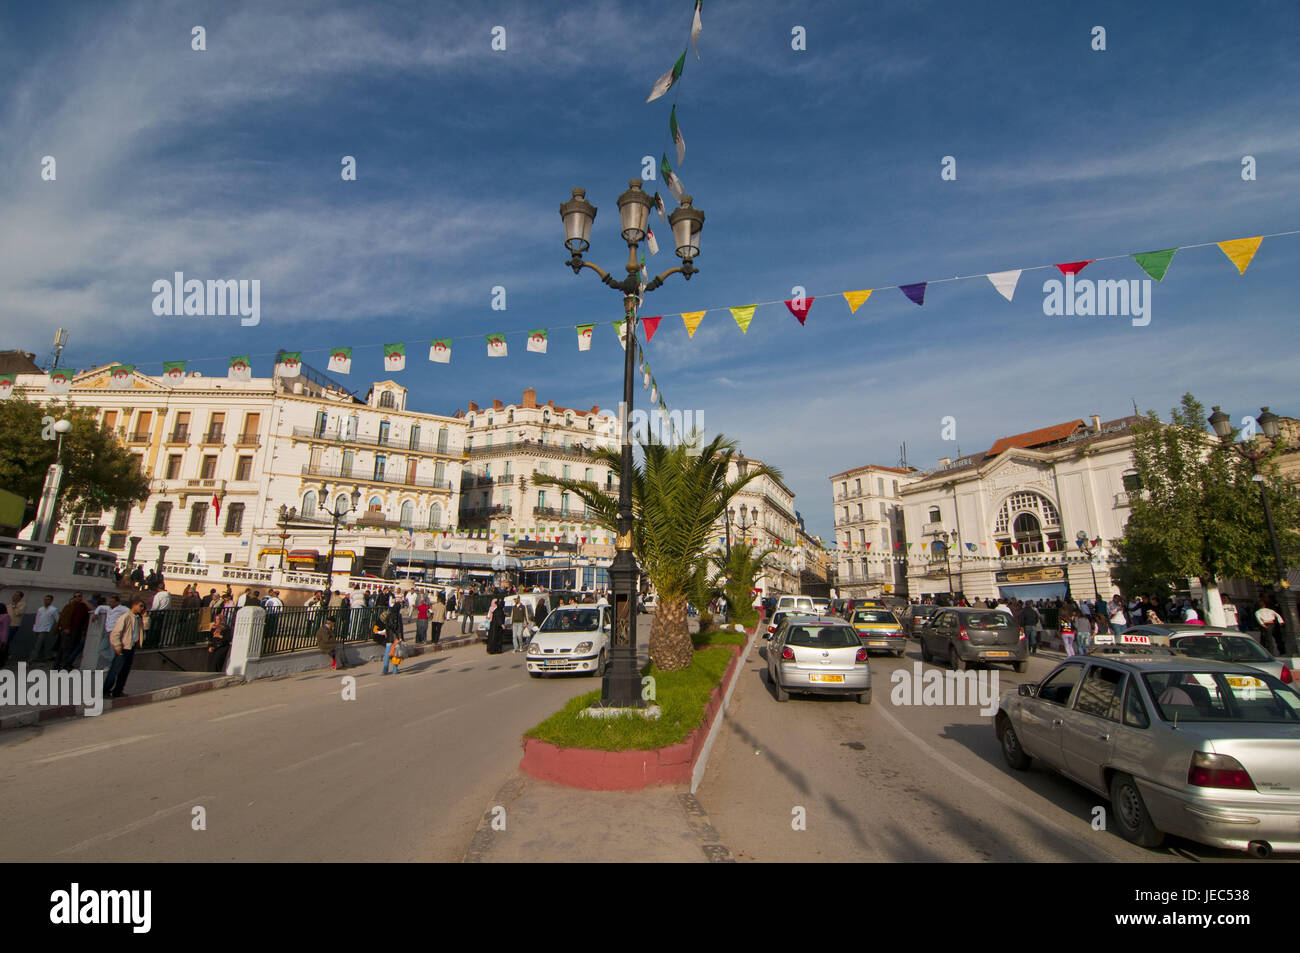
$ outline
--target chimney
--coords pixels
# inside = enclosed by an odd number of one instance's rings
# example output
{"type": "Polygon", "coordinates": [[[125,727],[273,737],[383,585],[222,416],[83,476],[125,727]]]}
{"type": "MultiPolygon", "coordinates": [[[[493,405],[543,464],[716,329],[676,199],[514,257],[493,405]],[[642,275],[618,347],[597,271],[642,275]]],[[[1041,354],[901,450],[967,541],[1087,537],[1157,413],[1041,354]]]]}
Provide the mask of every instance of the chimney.
{"type": "Polygon", "coordinates": [[[534,408],[537,406],[536,401],[536,388],[527,388],[523,390],[522,402],[524,407],[529,408],[534,408]]]}
{"type": "Polygon", "coordinates": [[[479,409],[477,404],[471,400],[468,404],[468,411],[476,411],[479,409]]]}
{"type": "Polygon", "coordinates": [[[493,410],[501,410],[503,407],[503,403],[498,399],[493,399],[493,410]]]}
{"type": "Polygon", "coordinates": [[[1101,420],[1100,415],[1091,415],[1092,429],[1097,433],[1101,433],[1101,420]]]}

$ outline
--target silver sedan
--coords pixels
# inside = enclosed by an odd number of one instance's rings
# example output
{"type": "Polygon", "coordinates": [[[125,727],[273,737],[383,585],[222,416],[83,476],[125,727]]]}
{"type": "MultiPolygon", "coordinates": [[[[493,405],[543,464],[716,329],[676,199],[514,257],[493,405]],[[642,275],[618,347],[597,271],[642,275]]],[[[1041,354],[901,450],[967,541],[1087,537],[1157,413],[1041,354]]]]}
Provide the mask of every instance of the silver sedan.
{"type": "Polygon", "coordinates": [[[1175,655],[1075,657],[1061,664],[1039,684],[1023,684],[1003,697],[994,727],[1009,766],[1025,771],[1035,759],[1111,800],[1114,824],[1125,838],[1144,847],[1158,847],[1167,832],[1205,844],[1267,856],[1275,851],[1300,852],[1300,694],[1261,670],[1231,663],[1175,655]]]}
{"type": "Polygon", "coordinates": [[[778,631],[767,649],[768,682],[779,702],[788,701],[790,692],[818,694],[853,694],[861,704],[869,704],[871,700],[871,676],[868,655],[855,630],[843,621],[825,617],[799,616],[787,620],[778,631]]]}

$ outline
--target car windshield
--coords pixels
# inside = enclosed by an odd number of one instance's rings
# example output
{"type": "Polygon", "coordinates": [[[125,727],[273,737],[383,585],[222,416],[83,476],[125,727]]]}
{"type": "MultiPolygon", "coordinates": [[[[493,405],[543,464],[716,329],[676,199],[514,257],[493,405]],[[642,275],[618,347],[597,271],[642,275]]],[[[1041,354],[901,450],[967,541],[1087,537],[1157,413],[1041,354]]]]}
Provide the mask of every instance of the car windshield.
{"type": "Polygon", "coordinates": [[[891,612],[879,610],[862,610],[854,613],[852,621],[856,624],[896,624],[896,621],[891,612]]]}
{"type": "Polygon", "coordinates": [[[787,645],[828,649],[860,646],[860,641],[856,633],[849,627],[842,625],[798,625],[791,629],[785,641],[787,645]]]}
{"type": "Polygon", "coordinates": [[[1143,678],[1162,719],[1168,722],[1245,722],[1251,723],[1300,722],[1300,696],[1276,679],[1263,673],[1234,673],[1191,671],[1144,672],[1143,678]]]}
{"type": "Polygon", "coordinates": [[[592,607],[571,607],[558,607],[550,613],[540,627],[539,632],[583,632],[596,631],[599,619],[599,610],[592,607]]]}
{"type": "Polygon", "coordinates": [[[1273,657],[1251,639],[1241,636],[1201,636],[1197,635],[1172,639],[1172,643],[1180,652],[1194,657],[1215,659],[1225,661],[1241,661],[1248,662],[1273,661],[1273,657]]]}
{"type": "Polygon", "coordinates": [[[1014,623],[1010,616],[1002,612],[991,611],[967,614],[961,619],[965,626],[971,629],[997,629],[1011,627],[1014,623]]]}

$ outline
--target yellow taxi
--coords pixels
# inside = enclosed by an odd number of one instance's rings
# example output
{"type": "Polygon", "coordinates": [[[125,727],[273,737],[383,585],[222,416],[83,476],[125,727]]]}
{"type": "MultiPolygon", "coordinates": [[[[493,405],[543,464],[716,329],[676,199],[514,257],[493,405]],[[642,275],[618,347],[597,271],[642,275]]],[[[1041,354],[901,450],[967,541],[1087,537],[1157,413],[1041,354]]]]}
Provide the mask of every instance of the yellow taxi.
{"type": "Polygon", "coordinates": [[[907,645],[907,640],[901,623],[896,614],[882,602],[874,600],[866,600],[855,603],[848,620],[861,640],[863,646],[870,651],[883,651],[890,652],[900,658],[904,655],[907,645]]]}

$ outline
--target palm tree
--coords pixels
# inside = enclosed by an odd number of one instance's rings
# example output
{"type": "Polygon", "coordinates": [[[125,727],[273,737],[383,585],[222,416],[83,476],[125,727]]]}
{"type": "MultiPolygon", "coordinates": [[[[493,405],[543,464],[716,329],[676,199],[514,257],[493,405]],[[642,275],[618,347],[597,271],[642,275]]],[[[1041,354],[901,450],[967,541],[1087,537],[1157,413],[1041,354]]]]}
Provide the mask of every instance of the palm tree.
{"type": "Polygon", "coordinates": [[[717,572],[713,582],[714,588],[722,590],[729,604],[733,622],[750,623],[756,614],[752,607],[752,594],[755,582],[762,572],[766,558],[776,550],[769,549],[758,552],[757,547],[744,542],[739,542],[732,545],[729,556],[726,552],[715,553],[710,558],[710,562],[717,572]]]}
{"type": "MultiPolygon", "coordinates": [[[[633,464],[631,493],[633,502],[633,545],[641,570],[648,576],[658,593],[659,603],[652,622],[649,649],[652,664],[663,670],[685,669],[692,663],[694,648],[689,635],[686,607],[698,565],[705,558],[714,527],[737,492],[762,475],[780,479],[780,472],[762,465],[751,465],[746,473],[731,481],[726,475],[738,446],[720,434],[701,448],[699,435],[693,434],[688,440],[669,447],[656,443],[642,444],[642,465],[633,464]]],[[[618,496],[586,483],[536,473],[533,483],[558,486],[582,498],[597,525],[616,532],[618,496]]],[[[619,480],[626,478],[621,471],[621,454],[616,448],[593,451],[593,458],[609,466],[619,480]]]]}

